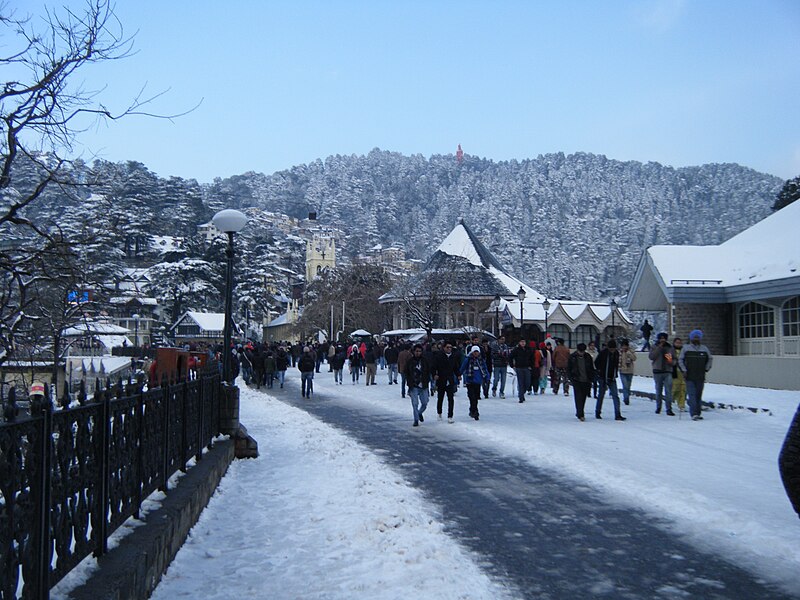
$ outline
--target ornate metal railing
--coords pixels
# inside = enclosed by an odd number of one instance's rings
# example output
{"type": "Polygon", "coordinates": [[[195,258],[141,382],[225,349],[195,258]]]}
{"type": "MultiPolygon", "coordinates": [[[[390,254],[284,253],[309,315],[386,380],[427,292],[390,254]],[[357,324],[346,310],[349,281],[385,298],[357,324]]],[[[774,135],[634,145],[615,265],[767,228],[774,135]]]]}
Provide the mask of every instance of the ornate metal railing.
{"type": "Polygon", "coordinates": [[[107,538],[130,517],[138,518],[142,501],[159,488],[166,492],[171,475],[185,468],[190,458],[202,459],[202,451],[219,434],[221,383],[217,368],[192,380],[164,383],[158,388],[146,391],[134,384],[97,390],[92,400],[84,398],[80,406],[55,410],[49,397],[31,406],[31,415],[0,425],[0,600],[49,598],[49,590],[90,553],[98,557],[107,551],[107,538]]]}

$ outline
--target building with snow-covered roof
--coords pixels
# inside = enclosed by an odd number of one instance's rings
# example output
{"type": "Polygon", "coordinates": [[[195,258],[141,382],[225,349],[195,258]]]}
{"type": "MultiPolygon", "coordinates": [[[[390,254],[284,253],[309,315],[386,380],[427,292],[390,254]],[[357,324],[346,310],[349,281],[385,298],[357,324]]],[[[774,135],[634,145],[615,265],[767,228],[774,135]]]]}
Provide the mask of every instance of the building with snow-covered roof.
{"type": "Polygon", "coordinates": [[[623,311],[599,302],[550,300],[528,284],[510,274],[465,223],[462,219],[442,242],[418,274],[411,276],[409,284],[384,294],[378,301],[393,306],[393,330],[404,329],[420,326],[414,313],[418,306],[436,304],[432,327],[446,329],[471,327],[504,334],[511,338],[523,337],[542,341],[545,336],[545,324],[551,337],[562,337],[572,348],[578,343],[593,340],[599,335],[603,340],[613,335],[620,338],[633,324],[623,311]],[[525,292],[524,302],[519,300],[520,288],[525,292]]]}
{"type": "Polygon", "coordinates": [[[666,311],[669,333],[685,338],[692,329],[701,329],[704,333],[704,341],[713,353],[729,355],[800,357],[800,245],[797,235],[800,218],[800,202],[796,202],[771,215],[723,243],[715,246],[651,246],[642,254],[628,297],[628,306],[631,310],[666,311]]]}
{"type": "MultiPolygon", "coordinates": [[[[176,345],[190,344],[195,342],[220,343],[224,341],[224,325],[225,317],[224,313],[207,313],[191,311],[186,311],[168,330],[168,336],[175,341],[176,345]]],[[[234,321],[232,325],[233,337],[242,336],[242,331],[234,321]]]]}

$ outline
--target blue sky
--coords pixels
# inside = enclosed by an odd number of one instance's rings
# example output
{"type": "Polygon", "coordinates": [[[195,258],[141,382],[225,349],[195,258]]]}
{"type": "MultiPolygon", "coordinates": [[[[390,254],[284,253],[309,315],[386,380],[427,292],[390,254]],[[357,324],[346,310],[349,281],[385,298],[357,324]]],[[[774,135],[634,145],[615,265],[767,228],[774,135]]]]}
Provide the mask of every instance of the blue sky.
{"type": "MultiPolygon", "coordinates": [[[[178,113],[202,102],[195,111],[172,122],[136,117],[84,132],[79,150],[85,158],[141,161],[160,176],[176,175],[205,182],[251,170],[270,173],[334,154],[365,154],[375,147],[407,154],[453,153],[460,142],[466,153],[497,160],[532,158],[549,152],[591,152],[622,160],[655,161],[674,166],[735,162],[785,179],[800,175],[800,2],[792,0],[485,1],[295,1],[117,0],[116,12],[127,33],[136,33],[136,56],[85,72],[87,88],[105,87],[102,98],[109,108],[122,108],[145,84],[147,92],[169,91],[151,106],[156,113],[178,113]]],[[[20,12],[34,13],[42,2],[11,0],[20,12]]],[[[68,0],[62,3],[77,8],[82,2],[68,0]]]]}

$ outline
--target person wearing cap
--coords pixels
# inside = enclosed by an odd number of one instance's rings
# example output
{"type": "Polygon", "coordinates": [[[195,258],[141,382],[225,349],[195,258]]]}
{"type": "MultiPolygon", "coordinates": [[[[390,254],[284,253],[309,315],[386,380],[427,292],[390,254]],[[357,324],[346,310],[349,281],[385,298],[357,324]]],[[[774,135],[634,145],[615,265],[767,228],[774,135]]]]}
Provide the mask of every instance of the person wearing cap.
{"type": "Polygon", "coordinates": [[[594,373],[595,373],[594,362],[590,354],[586,352],[587,346],[583,343],[578,343],[576,352],[570,355],[568,366],[569,377],[573,387],[573,392],[576,411],[576,416],[581,422],[585,421],[585,416],[584,412],[586,399],[591,391],[592,382],[595,380],[594,373]]]}
{"type": "Polygon", "coordinates": [[[316,363],[316,359],[309,346],[304,346],[302,354],[298,361],[297,366],[301,374],[301,390],[303,398],[310,398],[313,391],[313,380],[316,363]]]}
{"type": "Polygon", "coordinates": [[[656,408],[655,413],[660,415],[662,407],[662,402],[666,402],[667,416],[673,416],[676,414],[672,410],[672,371],[674,363],[673,347],[668,343],[668,334],[665,332],[660,332],[657,336],[655,345],[651,349],[649,353],[649,358],[651,362],[656,394],[656,408]]]}
{"type": "Polygon", "coordinates": [[[678,365],[685,377],[690,413],[693,420],[702,420],[702,397],[706,373],[711,369],[713,360],[710,350],[702,344],[703,332],[697,329],[690,332],[689,337],[690,344],[681,351],[678,365]]]}
{"type": "Polygon", "coordinates": [[[470,405],[469,416],[476,420],[479,420],[478,402],[480,397],[483,384],[488,381],[490,377],[487,366],[481,355],[481,348],[477,345],[473,345],[470,350],[468,355],[463,361],[460,368],[460,373],[466,386],[470,405]]]}

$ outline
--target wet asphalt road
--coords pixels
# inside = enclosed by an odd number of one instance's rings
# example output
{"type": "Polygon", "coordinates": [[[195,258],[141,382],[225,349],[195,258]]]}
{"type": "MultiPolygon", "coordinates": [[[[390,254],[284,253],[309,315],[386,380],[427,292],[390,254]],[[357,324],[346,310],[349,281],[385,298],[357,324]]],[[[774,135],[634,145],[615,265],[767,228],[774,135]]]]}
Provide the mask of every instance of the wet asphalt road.
{"type": "Polygon", "coordinates": [[[280,399],[320,418],[375,452],[437,506],[444,519],[447,532],[480,557],[481,566],[491,575],[504,581],[515,595],[526,598],[549,599],[612,598],[617,599],[640,598],[766,599],[791,597],[755,578],[752,574],[713,555],[705,554],[654,523],[653,517],[627,507],[608,504],[587,486],[563,478],[519,460],[493,452],[442,424],[435,423],[435,402],[428,407],[426,423],[412,430],[407,419],[357,412],[320,393],[311,400],[303,400],[290,381],[280,399]]]}

